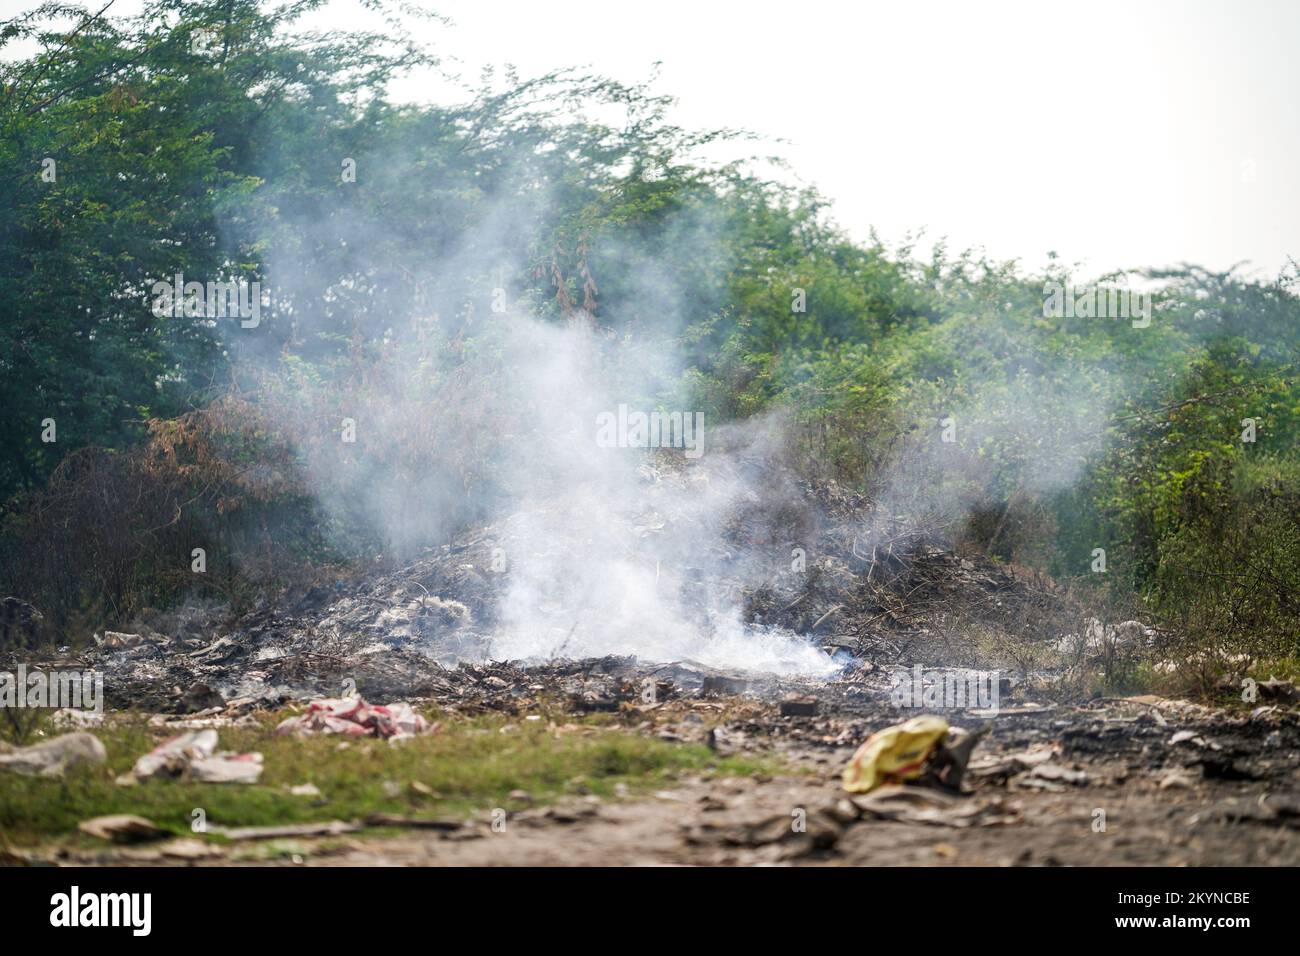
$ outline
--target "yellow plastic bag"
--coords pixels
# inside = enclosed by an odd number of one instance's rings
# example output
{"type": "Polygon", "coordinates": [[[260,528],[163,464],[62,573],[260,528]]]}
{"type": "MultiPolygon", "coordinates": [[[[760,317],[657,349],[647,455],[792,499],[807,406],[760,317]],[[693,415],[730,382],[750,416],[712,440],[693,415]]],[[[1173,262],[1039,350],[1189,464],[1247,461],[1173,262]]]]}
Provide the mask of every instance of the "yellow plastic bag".
{"type": "Polygon", "coordinates": [[[947,721],[935,715],[922,715],[872,734],[852,757],[843,774],[843,786],[849,792],[866,793],[887,782],[893,783],[917,778],[922,772],[928,759],[936,748],[945,738],[949,729],[947,721]]]}

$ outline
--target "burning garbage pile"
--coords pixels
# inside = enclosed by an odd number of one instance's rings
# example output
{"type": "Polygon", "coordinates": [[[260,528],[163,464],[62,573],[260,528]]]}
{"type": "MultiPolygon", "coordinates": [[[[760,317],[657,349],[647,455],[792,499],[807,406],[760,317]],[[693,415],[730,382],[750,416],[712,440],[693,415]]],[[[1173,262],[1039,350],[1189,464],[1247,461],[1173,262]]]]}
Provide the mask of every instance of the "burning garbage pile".
{"type": "Polygon", "coordinates": [[[395,570],[264,601],[233,621],[199,605],[144,618],[128,630],[100,635],[77,663],[103,672],[109,704],[188,714],[219,704],[336,697],[351,685],[377,701],[419,697],[484,706],[506,706],[521,694],[546,691],[594,709],[637,696],[648,681],[696,695],[728,681],[780,697],[837,681],[884,693],[892,670],[916,661],[974,665],[968,635],[972,626],[1045,645],[1066,640],[1074,611],[1051,582],[944,549],[934,533],[898,517],[881,516],[865,498],[828,484],[793,486],[790,477],[769,468],[737,492],[735,476],[693,468],[642,470],[647,495],[602,517],[603,542],[574,540],[571,529],[589,530],[560,505],[521,511],[495,524],[471,529],[395,570]],[[571,564],[579,566],[556,583],[546,576],[571,564]],[[702,533],[697,524],[714,513],[725,516],[702,533]],[[727,507],[697,504],[719,493],[727,507]],[[584,558],[584,548],[595,548],[600,561],[584,558]]]}
{"type": "MultiPolygon", "coordinates": [[[[535,684],[577,700],[615,699],[616,688],[578,686],[598,675],[639,687],[646,680],[667,681],[691,693],[725,676],[785,696],[807,683],[847,679],[881,690],[888,686],[888,670],[919,659],[963,664],[969,622],[1019,636],[1034,631],[1041,641],[1062,640],[1067,604],[1051,584],[944,550],[929,535],[898,520],[868,548],[861,543],[870,504],[830,486],[808,489],[774,513],[751,498],[732,510],[711,554],[676,554],[671,525],[692,515],[636,508],[621,528],[626,552],[621,569],[583,568],[578,583],[607,576],[595,595],[568,584],[557,594],[536,586],[536,526],[561,520],[555,514],[523,514],[471,531],[399,568],[356,582],[264,601],[233,622],[194,606],[143,620],[129,631],[103,635],[79,662],[103,672],[110,704],[193,714],[216,702],[336,697],[350,680],[371,699],[490,700],[535,684]]],[[[654,478],[681,491],[685,479],[654,478]]]]}

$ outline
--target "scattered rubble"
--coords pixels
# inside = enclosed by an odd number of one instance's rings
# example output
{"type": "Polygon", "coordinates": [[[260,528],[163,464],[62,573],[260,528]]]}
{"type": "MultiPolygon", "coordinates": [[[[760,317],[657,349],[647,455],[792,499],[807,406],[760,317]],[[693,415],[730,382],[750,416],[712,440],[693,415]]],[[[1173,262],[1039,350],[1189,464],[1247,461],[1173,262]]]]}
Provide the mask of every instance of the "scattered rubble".
{"type": "Polygon", "coordinates": [[[964,799],[926,788],[893,785],[879,788],[867,795],[855,797],[852,802],[860,813],[875,818],[894,821],[960,828],[976,826],[1010,826],[1021,822],[1020,814],[1009,808],[1001,796],[985,800],[964,799]]]}
{"type": "Polygon", "coordinates": [[[177,703],[178,713],[187,714],[203,712],[213,712],[224,708],[225,702],[220,693],[214,690],[202,681],[197,681],[182,694],[177,703]]]}

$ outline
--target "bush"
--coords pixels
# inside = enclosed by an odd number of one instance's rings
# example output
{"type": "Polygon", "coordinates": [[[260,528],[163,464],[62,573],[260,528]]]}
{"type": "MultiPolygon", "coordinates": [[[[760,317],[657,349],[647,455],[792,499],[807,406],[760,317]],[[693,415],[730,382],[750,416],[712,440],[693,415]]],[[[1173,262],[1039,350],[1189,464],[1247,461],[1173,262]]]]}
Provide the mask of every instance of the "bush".
{"type": "Polygon", "coordinates": [[[0,531],[0,573],[6,589],[21,595],[44,613],[51,638],[78,639],[96,627],[124,625],[146,607],[167,605],[186,595],[217,596],[239,609],[259,592],[309,577],[338,560],[321,537],[314,503],[294,478],[296,469],[289,450],[272,436],[255,407],[229,397],[178,419],[148,421],[149,441],[128,453],[87,446],[65,457],[45,489],[27,496],[7,515],[0,531]],[[194,571],[194,548],[204,550],[205,572],[194,571]]]}

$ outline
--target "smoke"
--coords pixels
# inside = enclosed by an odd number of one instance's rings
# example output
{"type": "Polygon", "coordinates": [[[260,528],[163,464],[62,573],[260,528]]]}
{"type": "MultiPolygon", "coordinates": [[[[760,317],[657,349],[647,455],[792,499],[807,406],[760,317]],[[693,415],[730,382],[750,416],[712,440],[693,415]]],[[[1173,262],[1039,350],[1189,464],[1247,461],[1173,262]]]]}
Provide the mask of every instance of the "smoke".
{"type": "Polygon", "coordinates": [[[744,588],[774,574],[781,551],[734,541],[727,528],[745,508],[761,498],[757,479],[746,472],[744,458],[763,454],[770,420],[757,420],[733,429],[706,428],[706,452],[696,462],[671,452],[656,456],[637,447],[603,447],[595,441],[597,419],[644,386],[631,363],[608,361],[622,349],[603,349],[590,325],[580,318],[559,328],[525,320],[515,333],[536,358],[519,366],[515,381],[528,405],[549,427],[509,447],[503,466],[520,477],[508,529],[509,582],[500,615],[502,626],[491,653],[498,658],[577,657],[627,653],[651,661],[690,660],[714,667],[781,673],[827,674],[837,668],[824,653],[797,636],[745,626],[741,618],[744,588]]]}
{"type": "MultiPolygon", "coordinates": [[[[827,675],[837,667],[825,653],[798,635],[747,625],[742,618],[746,591],[788,566],[791,542],[738,540],[733,528],[738,512],[797,493],[765,473],[783,424],[773,416],[723,428],[691,403],[680,332],[701,317],[700,276],[679,277],[671,262],[696,262],[710,276],[725,275],[727,252],[711,216],[691,206],[677,211],[661,228],[674,253],[613,235],[591,235],[589,258],[601,263],[622,311],[596,319],[579,308],[552,309],[530,264],[539,224],[555,218],[552,197],[539,192],[522,162],[520,172],[503,176],[499,196],[476,207],[473,219],[414,256],[394,238],[388,224],[361,207],[302,209],[276,226],[294,241],[273,246],[265,276],[276,292],[277,313],[245,336],[232,354],[238,378],[256,386],[282,438],[291,444],[336,543],[371,542],[391,563],[406,563],[467,529],[491,525],[500,544],[505,585],[489,647],[494,659],[578,658],[618,653],[654,662],[687,660],[722,669],[827,675]],[[601,424],[619,416],[665,422],[664,430],[602,429],[601,424]],[[350,348],[336,347],[342,330],[352,330],[350,348]]],[[[418,157],[389,153],[383,159],[384,177],[420,176],[418,157]]],[[[362,174],[373,165],[362,156],[356,167],[362,174]]]]}
{"type": "MultiPolygon", "coordinates": [[[[598,422],[624,405],[655,414],[642,397],[655,391],[660,371],[678,357],[645,354],[667,342],[611,339],[581,313],[557,324],[518,311],[496,316],[477,330],[479,354],[463,360],[454,373],[436,376],[431,397],[418,399],[430,369],[396,348],[383,374],[370,378],[365,388],[333,399],[338,414],[355,424],[355,443],[325,440],[312,431],[296,434],[316,496],[328,511],[360,517],[398,557],[407,557],[474,522],[496,526],[507,582],[490,653],[497,660],[629,655],[650,661],[690,660],[720,668],[782,673],[828,673],[836,668],[825,654],[796,635],[765,632],[742,623],[744,587],[772,575],[781,551],[753,553],[728,542],[728,526],[739,510],[760,500],[759,485],[743,465],[746,458],[762,459],[771,419],[725,429],[705,423],[703,455],[694,461],[681,449],[624,446],[598,441],[598,422]]],[[[322,401],[314,388],[281,378],[278,383],[302,410],[322,401]]],[[[668,416],[697,418],[697,410],[669,404],[662,409],[668,416]]]]}

